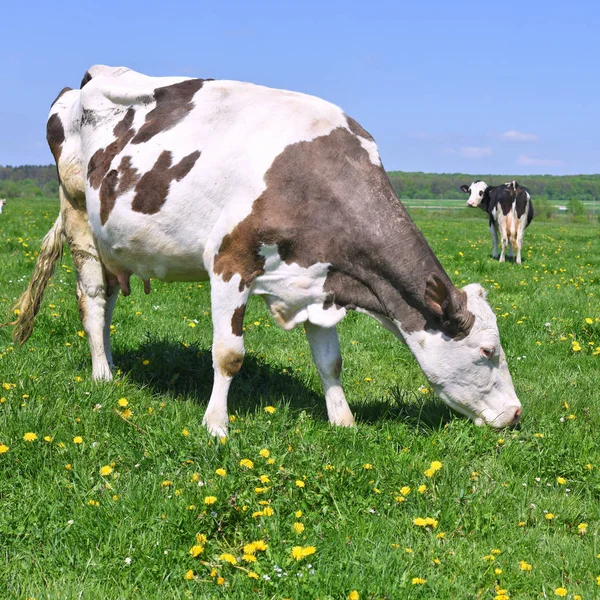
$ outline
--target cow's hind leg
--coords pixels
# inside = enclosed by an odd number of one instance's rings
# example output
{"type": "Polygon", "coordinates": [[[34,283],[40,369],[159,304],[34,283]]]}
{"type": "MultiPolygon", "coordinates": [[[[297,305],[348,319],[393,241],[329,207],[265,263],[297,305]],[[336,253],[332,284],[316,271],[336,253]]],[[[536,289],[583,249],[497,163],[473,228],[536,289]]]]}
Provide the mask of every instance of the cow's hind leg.
{"type": "Polygon", "coordinates": [[[327,328],[317,326],[306,321],[305,329],[314,362],[319,373],[324,390],[329,420],[332,424],[343,426],[354,426],[354,418],[345,397],[340,380],[342,361],[338,337],[335,327],[327,328]]]}
{"type": "Polygon", "coordinates": [[[211,396],[204,416],[203,423],[211,434],[220,437],[226,436],[228,425],[227,396],[232,379],[242,366],[244,355],[243,330],[243,319],[249,294],[247,290],[239,292],[239,276],[225,283],[219,275],[211,279],[211,296],[213,331],[213,344],[212,349],[214,376],[214,381],[211,396]]]}
{"type": "Polygon", "coordinates": [[[77,274],[77,286],[76,290],[80,315],[84,330],[88,337],[92,361],[92,376],[94,380],[112,380],[109,340],[110,315],[117,297],[115,292],[107,302],[106,283],[104,273],[92,235],[85,208],[67,198],[61,187],[61,210],[66,236],[77,274]],[[107,311],[109,319],[107,324],[107,311]]]}
{"type": "Polygon", "coordinates": [[[523,243],[524,231],[527,225],[527,214],[522,215],[517,221],[516,244],[516,252],[517,250],[516,259],[516,263],[520,265],[522,261],[521,256],[521,252],[523,243]]]}
{"type": "Polygon", "coordinates": [[[492,222],[490,225],[490,230],[492,238],[493,246],[493,251],[492,258],[497,260],[498,256],[498,237],[496,228],[494,223],[492,222]]]}

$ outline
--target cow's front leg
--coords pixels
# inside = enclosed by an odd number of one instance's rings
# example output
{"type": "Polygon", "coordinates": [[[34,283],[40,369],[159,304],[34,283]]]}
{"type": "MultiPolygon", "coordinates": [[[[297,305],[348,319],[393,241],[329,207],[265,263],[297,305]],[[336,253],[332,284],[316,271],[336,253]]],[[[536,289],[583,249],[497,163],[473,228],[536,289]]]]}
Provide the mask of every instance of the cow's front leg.
{"type": "Polygon", "coordinates": [[[316,326],[306,321],[305,329],[314,362],[319,373],[324,390],[329,420],[332,424],[343,426],[354,426],[354,418],[346,400],[341,384],[340,377],[342,361],[338,337],[335,327],[327,328],[316,326]]]}
{"type": "Polygon", "coordinates": [[[229,282],[225,282],[219,277],[213,277],[211,281],[211,296],[213,331],[213,342],[212,351],[214,375],[214,381],[211,396],[203,419],[203,423],[211,434],[220,437],[226,436],[228,427],[227,396],[232,379],[242,366],[244,355],[243,332],[243,321],[248,295],[247,291],[240,292],[236,276],[229,282]]]}
{"type": "MultiPolygon", "coordinates": [[[[107,312],[112,313],[116,296],[107,301],[106,282],[103,270],[88,221],[85,208],[70,200],[61,188],[61,211],[67,240],[77,274],[76,292],[80,316],[84,330],[88,337],[92,362],[92,376],[94,380],[112,380],[110,350],[106,343],[108,339],[105,329],[107,312]]],[[[109,321],[107,327],[111,327],[109,321]]]]}
{"type": "Polygon", "coordinates": [[[493,246],[493,253],[492,258],[497,260],[498,256],[498,240],[497,231],[494,223],[490,223],[490,230],[492,238],[493,246]]]}

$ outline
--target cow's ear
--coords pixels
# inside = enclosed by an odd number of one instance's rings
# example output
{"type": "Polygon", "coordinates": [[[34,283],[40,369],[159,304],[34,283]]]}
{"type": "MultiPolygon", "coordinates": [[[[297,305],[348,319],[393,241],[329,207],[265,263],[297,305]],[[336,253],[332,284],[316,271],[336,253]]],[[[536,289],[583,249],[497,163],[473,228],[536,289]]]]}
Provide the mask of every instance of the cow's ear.
{"type": "Polygon", "coordinates": [[[432,314],[438,319],[443,320],[448,301],[448,290],[441,278],[434,274],[429,277],[426,285],[425,296],[425,304],[432,314]]]}
{"type": "Polygon", "coordinates": [[[465,184],[464,184],[460,186],[461,191],[463,191],[465,193],[469,193],[469,186],[468,186],[465,184]]]}
{"type": "Polygon", "coordinates": [[[475,316],[467,310],[467,297],[466,293],[455,288],[450,290],[438,275],[431,275],[427,282],[425,294],[425,303],[427,307],[438,322],[438,327],[446,334],[456,339],[460,339],[467,336],[474,322],[475,316]]]}

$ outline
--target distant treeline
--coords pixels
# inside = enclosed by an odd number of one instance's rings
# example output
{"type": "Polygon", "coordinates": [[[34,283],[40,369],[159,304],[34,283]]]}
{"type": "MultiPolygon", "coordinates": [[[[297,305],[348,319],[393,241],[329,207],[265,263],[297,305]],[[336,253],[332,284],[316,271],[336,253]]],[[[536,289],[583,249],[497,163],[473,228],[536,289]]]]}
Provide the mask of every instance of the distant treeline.
{"type": "Polygon", "coordinates": [[[582,202],[600,200],[600,175],[553,176],[549,175],[529,175],[525,176],[503,175],[436,174],[417,172],[404,172],[394,171],[389,173],[394,188],[400,199],[429,199],[436,198],[451,199],[466,198],[465,194],[459,190],[461,184],[469,185],[475,180],[483,180],[489,185],[496,185],[514,180],[527,187],[530,191],[534,200],[542,200],[557,201],[565,203],[572,199],[576,199],[582,202]]]}
{"type": "Polygon", "coordinates": [[[58,184],[56,167],[53,165],[44,166],[30,165],[15,167],[8,166],[4,167],[0,166],[0,198],[54,197],[58,195],[58,184]]]}
{"type": "MultiPolygon", "coordinates": [[[[600,200],[600,175],[553,176],[549,175],[533,175],[525,176],[503,175],[439,174],[416,172],[406,172],[392,171],[389,175],[396,192],[401,199],[430,199],[435,198],[454,199],[466,197],[459,189],[461,184],[468,184],[480,178],[490,185],[495,185],[509,181],[515,180],[529,188],[534,200],[566,203],[573,198],[583,202],[600,200]]],[[[53,197],[58,194],[58,185],[55,165],[42,166],[26,165],[17,167],[0,167],[0,198],[36,197],[34,196],[53,197]]]]}

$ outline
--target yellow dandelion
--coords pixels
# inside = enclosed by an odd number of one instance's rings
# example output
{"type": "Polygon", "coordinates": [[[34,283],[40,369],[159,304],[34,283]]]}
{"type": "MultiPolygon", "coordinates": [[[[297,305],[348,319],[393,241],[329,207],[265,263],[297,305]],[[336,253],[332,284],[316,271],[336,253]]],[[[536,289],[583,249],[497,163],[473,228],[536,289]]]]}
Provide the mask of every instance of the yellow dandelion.
{"type": "Polygon", "coordinates": [[[427,489],[426,485],[423,485],[423,484],[418,487],[418,493],[423,494],[426,490],[427,489]]]}
{"type": "Polygon", "coordinates": [[[215,472],[216,474],[222,477],[225,477],[226,475],[226,470],[222,468],[217,468],[215,472]]]}
{"type": "Polygon", "coordinates": [[[583,535],[587,533],[587,529],[588,525],[587,523],[580,523],[578,526],[578,530],[579,534],[583,535]]]}
{"type": "Polygon", "coordinates": [[[261,475],[259,478],[259,480],[263,483],[269,483],[270,481],[270,480],[269,476],[265,475],[261,475]]]}
{"type": "Polygon", "coordinates": [[[520,562],[519,560],[519,566],[522,571],[531,571],[533,566],[525,561],[521,560],[520,562]]]}
{"type": "Polygon", "coordinates": [[[418,577],[414,577],[413,579],[412,577],[412,584],[415,585],[424,585],[426,582],[426,580],[422,578],[418,577]]]}
{"type": "Polygon", "coordinates": [[[304,524],[303,524],[299,522],[294,522],[293,525],[293,529],[297,534],[301,534],[304,532],[305,528],[304,524]]]}
{"type": "Polygon", "coordinates": [[[360,598],[360,596],[357,590],[354,590],[350,592],[348,596],[348,600],[359,600],[360,598]]]}
{"type": "Polygon", "coordinates": [[[185,427],[182,431],[182,435],[186,437],[189,436],[189,432],[185,427]]]}
{"type": "Polygon", "coordinates": [[[32,432],[28,432],[24,434],[23,438],[25,441],[32,442],[38,439],[38,437],[36,433],[32,432]]]}
{"type": "Polygon", "coordinates": [[[254,466],[253,461],[252,461],[249,459],[243,459],[239,461],[240,466],[244,467],[248,469],[252,469],[254,466]]]}
{"type": "Polygon", "coordinates": [[[242,556],[242,560],[243,560],[246,562],[256,562],[257,560],[256,556],[255,556],[252,554],[245,554],[242,556]]]}
{"type": "Polygon", "coordinates": [[[192,557],[194,557],[194,558],[198,556],[204,551],[204,547],[200,544],[196,544],[191,547],[189,552],[192,557]]]}
{"type": "Polygon", "coordinates": [[[247,576],[250,578],[257,580],[259,579],[259,575],[256,573],[251,571],[247,573],[247,576]]]}
{"type": "Polygon", "coordinates": [[[298,561],[302,559],[315,553],[317,549],[313,546],[309,546],[305,547],[297,546],[292,549],[292,556],[298,561]]]}
{"type": "Polygon", "coordinates": [[[565,485],[567,482],[568,481],[564,478],[559,476],[558,478],[557,476],[557,483],[560,485],[565,485]]]}
{"type": "Polygon", "coordinates": [[[219,560],[225,562],[227,562],[233,565],[237,564],[237,559],[232,554],[226,553],[224,553],[219,556],[219,560]]]}
{"type": "Polygon", "coordinates": [[[552,513],[546,513],[545,516],[546,519],[549,520],[549,521],[554,519],[555,517],[556,516],[552,513]]]}
{"type": "Polygon", "coordinates": [[[298,510],[297,512],[296,510],[295,517],[298,519],[302,517],[303,516],[303,512],[302,510],[298,510]]]}
{"type": "Polygon", "coordinates": [[[194,572],[193,570],[189,570],[185,573],[184,578],[186,580],[193,580],[194,576],[194,572]]]}
{"type": "Polygon", "coordinates": [[[73,443],[78,445],[83,443],[83,438],[80,436],[75,436],[73,439],[73,443]]]}
{"type": "Polygon", "coordinates": [[[100,475],[102,476],[106,476],[110,475],[113,471],[113,469],[111,466],[107,465],[103,466],[102,466],[100,470],[100,475]]]}
{"type": "Polygon", "coordinates": [[[72,463],[71,465],[70,463],[65,465],[65,469],[68,471],[71,471],[72,469],[72,463]]]}
{"type": "Polygon", "coordinates": [[[264,448],[260,450],[259,455],[264,458],[269,458],[270,454],[270,452],[268,449],[264,448]]]}
{"type": "Polygon", "coordinates": [[[554,590],[554,594],[557,596],[563,597],[567,595],[568,594],[568,590],[566,588],[562,587],[559,587],[554,590]]]}
{"type": "Polygon", "coordinates": [[[369,470],[373,469],[373,465],[369,463],[367,463],[363,465],[363,469],[368,470],[369,470]]]}
{"type": "Polygon", "coordinates": [[[273,414],[276,410],[276,408],[272,406],[266,406],[264,409],[266,413],[273,414]]]}
{"type": "Polygon", "coordinates": [[[273,509],[271,507],[267,506],[263,509],[263,512],[264,516],[272,516],[274,513],[273,509]]]}
{"type": "Polygon", "coordinates": [[[210,505],[214,504],[217,500],[218,499],[214,496],[207,496],[206,498],[205,496],[204,502],[206,505],[210,505]]]}
{"type": "Polygon", "coordinates": [[[161,487],[167,487],[171,486],[173,482],[170,480],[165,480],[161,482],[161,487]]]}
{"type": "Polygon", "coordinates": [[[304,488],[305,486],[305,482],[301,480],[296,480],[295,482],[296,486],[300,488],[304,488]]]}
{"type": "Polygon", "coordinates": [[[123,397],[118,400],[118,405],[123,408],[127,407],[129,403],[127,398],[126,398],[123,397]]]}
{"type": "Polygon", "coordinates": [[[48,442],[46,443],[50,443],[54,440],[53,439],[52,437],[47,435],[48,436],[44,436],[44,441],[48,442]]]}
{"type": "Polygon", "coordinates": [[[0,444],[0,454],[3,454],[8,452],[9,451],[9,447],[4,444],[0,444]]]}

